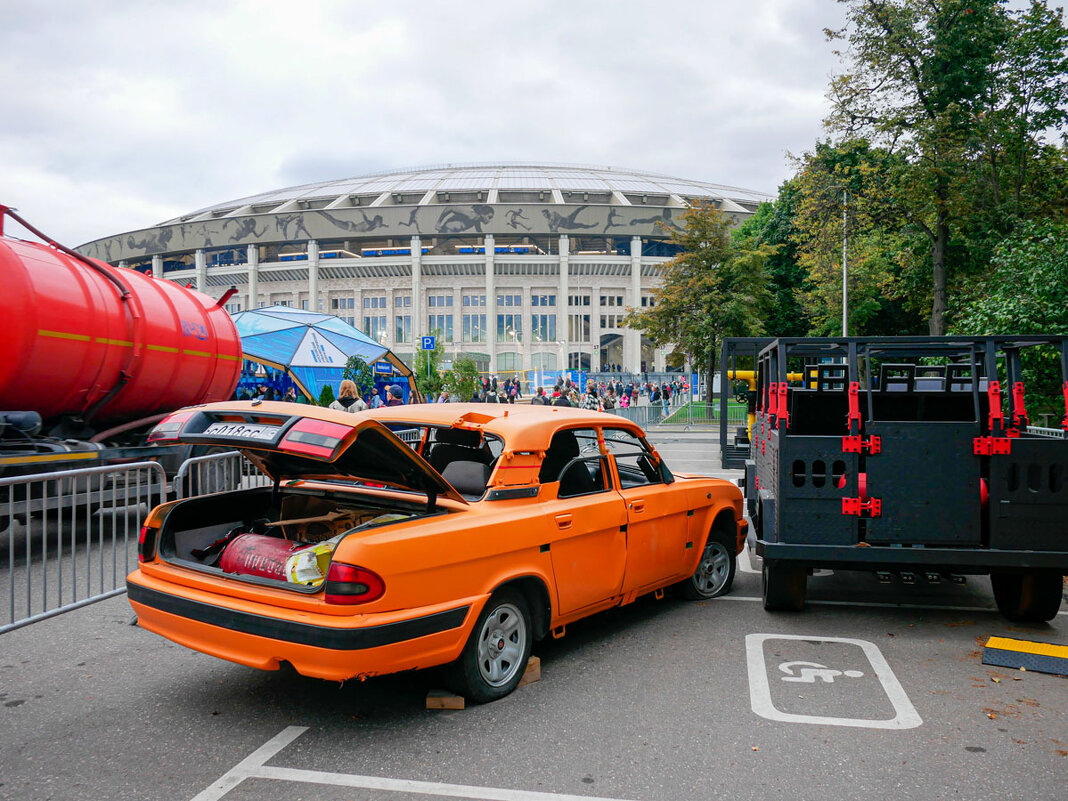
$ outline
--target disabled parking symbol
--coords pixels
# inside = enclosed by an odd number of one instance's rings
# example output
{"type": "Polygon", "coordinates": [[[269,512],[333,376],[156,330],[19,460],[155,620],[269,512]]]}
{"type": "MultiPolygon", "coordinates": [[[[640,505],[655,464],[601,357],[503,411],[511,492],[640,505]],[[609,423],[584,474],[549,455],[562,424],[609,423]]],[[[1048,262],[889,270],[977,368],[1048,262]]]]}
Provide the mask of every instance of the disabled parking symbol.
{"type": "Polygon", "coordinates": [[[882,729],[909,729],[922,725],[922,720],[878,647],[869,641],[848,638],[799,635],[751,634],[746,636],[746,647],[752,711],[767,719],[781,722],[817,724],[882,729]]]}

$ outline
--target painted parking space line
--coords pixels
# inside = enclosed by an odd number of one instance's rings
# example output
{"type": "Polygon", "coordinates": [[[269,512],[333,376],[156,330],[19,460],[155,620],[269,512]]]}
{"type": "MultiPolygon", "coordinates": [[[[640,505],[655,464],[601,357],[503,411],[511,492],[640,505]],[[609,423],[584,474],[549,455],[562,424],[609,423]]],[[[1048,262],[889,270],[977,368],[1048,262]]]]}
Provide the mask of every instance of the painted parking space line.
{"type": "MultiPolygon", "coordinates": [[[[899,730],[915,728],[922,724],[922,720],[877,646],[869,641],[849,638],[755,633],[746,636],[746,648],[752,712],[766,719],[782,722],[899,730]],[[892,717],[835,716],[823,714],[806,714],[784,709],[776,703],[772,682],[811,685],[814,698],[809,704],[816,707],[835,701],[841,706],[880,710],[888,702],[894,713],[892,717]],[[819,661],[788,658],[769,671],[765,653],[765,643],[777,643],[779,650],[801,652],[817,647],[824,653],[828,652],[843,664],[864,665],[864,669],[840,669],[831,658],[819,661]],[[864,679],[866,675],[874,676],[886,698],[876,697],[870,680],[866,685],[852,684],[864,679]],[[860,655],[849,652],[859,648],[860,655]],[[837,688],[843,688],[836,699],[837,688]]],[[[780,692],[779,705],[784,703],[780,692]]]]}
{"type": "Polygon", "coordinates": [[[468,799],[479,801],[625,801],[621,799],[473,786],[316,771],[278,767],[270,767],[265,764],[306,731],[308,727],[290,726],[255,751],[201,793],[194,797],[191,801],[218,801],[246,779],[265,779],[308,784],[398,792],[421,795],[468,799]]]}

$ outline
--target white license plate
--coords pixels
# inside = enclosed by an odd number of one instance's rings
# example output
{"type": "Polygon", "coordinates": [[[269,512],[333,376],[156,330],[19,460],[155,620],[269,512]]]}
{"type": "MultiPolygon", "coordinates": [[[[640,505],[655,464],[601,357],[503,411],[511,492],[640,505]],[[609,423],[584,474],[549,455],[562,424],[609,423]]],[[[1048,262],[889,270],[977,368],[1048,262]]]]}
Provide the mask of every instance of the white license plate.
{"type": "Polygon", "coordinates": [[[228,423],[215,423],[208,426],[204,433],[207,435],[233,438],[272,441],[280,430],[279,426],[226,422],[228,423]]]}

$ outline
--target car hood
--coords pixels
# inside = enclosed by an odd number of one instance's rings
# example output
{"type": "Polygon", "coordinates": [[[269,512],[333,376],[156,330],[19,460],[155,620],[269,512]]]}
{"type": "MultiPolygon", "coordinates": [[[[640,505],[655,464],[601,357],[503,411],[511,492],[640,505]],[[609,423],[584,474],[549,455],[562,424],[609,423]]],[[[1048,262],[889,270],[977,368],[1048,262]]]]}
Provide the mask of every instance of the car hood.
{"type": "MultiPolygon", "coordinates": [[[[182,442],[229,447],[239,450],[274,481],[313,479],[377,484],[422,493],[432,497],[444,496],[461,503],[467,502],[429,463],[380,422],[369,418],[342,423],[311,417],[275,413],[272,409],[258,410],[243,404],[219,408],[216,404],[194,410],[182,424],[177,439],[182,442]]],[[[169,420],[163,420],[159,427],[167,426],[169,420]]]]}

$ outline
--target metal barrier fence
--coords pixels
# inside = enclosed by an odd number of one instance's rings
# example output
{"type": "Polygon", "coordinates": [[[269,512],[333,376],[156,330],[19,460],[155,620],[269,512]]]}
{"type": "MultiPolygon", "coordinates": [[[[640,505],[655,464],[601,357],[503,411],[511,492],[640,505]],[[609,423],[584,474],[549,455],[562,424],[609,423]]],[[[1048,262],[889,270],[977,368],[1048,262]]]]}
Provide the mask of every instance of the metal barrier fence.
{"type": "Polygon", "coordinates": [[[126,591],[125,578],[137,561],[136,550],[141,521],[147,510],[165,500],[167,485],[164,470],[157,462],[142,462],[116,467],[110,466],[0,479],[0,568],[0,597],[7,596],[4,612],[0,616],[0,634],[126,591]]]}
{"type": "Polygon", "coordinates": [[[258,471],[238,450],[187,459],[182,465],[172,482],[173,497],[183,498],[269,485],[271,479],[258,471]]]}
{"type": "MultiPolygon", "coordinates": [[[[612,409],[608,412],[635,422],[644,428],[660,425],[679,425],[689,427],[718,425],[720,416],[718,403],[681,402],[676,405],[671,405],[665,415],[663,405],[659,403],[612,409]]],[[[746,426],[747,418],[747,409],[740,405],[731,405],[728,409],[728,425],[746,426]]]]}

